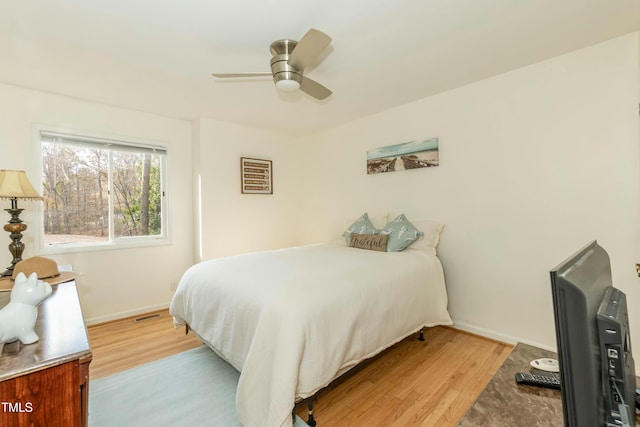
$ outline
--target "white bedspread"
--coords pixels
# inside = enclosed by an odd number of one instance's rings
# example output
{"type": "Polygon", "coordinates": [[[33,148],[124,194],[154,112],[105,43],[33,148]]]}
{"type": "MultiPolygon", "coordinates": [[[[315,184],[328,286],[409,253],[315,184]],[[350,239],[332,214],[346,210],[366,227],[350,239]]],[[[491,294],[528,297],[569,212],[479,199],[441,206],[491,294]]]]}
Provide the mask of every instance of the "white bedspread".
{"type": "Polygon", "coordinates": [[[197,264],[185,272],[171,303],[170,311],[177,325],[188,323],[193,330],[241,373],[236,398],[238,417],[245,427],[272,427],[291,426],[294,401],[311,396],[338,376],[361,361],[374,355],[423,327],[452,323],[447,310],[447,298],[442,267],[437,257],[418,250],[408,249],[402,252],[380,252],[351,248],[336,242],[214,259],[197,264]]]}

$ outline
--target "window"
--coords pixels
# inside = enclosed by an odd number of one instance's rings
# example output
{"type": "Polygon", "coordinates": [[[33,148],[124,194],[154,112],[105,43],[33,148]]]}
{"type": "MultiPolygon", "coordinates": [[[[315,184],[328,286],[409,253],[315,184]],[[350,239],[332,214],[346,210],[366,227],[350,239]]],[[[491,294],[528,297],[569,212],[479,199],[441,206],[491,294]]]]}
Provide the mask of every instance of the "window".
{"type": "Polygon", "coordinates": [[[166,148],[122,141],[41,130],[40,135],[43,174],[42,179],[44,244],[45,248],[130,243],[166,238],[166,208],[164,184],[166,148]]]}

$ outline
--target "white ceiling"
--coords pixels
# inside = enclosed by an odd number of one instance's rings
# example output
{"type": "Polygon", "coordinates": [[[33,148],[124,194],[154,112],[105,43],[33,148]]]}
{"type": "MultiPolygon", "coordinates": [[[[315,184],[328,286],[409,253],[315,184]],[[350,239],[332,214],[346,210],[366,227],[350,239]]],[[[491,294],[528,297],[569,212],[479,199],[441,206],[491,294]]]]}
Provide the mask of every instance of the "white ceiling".
{"type": "Polygon", "coordinates": [[[185,119],[208,117],[300,136],[345,122],[640,29],[640,0],[189,0],[0,0],[0,81],[120,107],[185,119]],[[312,26],[334,38],[321,63],[307,70],[306,75],[330,88],[335,94],[321,102],[301,93],[285,94],[277,92],[269,77],[248,81],[220,81],[211,77],[211,72],[269,71],[269,43],[284,38],[298,39],[312,26]]]}

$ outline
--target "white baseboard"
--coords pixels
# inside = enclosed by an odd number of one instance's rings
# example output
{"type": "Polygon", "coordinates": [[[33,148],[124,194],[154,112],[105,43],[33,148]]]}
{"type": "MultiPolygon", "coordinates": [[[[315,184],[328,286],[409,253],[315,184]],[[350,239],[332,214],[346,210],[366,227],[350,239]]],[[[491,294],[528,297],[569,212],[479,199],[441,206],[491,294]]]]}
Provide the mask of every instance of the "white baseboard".
{"type": "Polygon", "coordinates": [[[463,322],[454,321],[454,325],[452,327],[460,330],[492,339],[514,345],[518,342],[551,351],[556,352],[556,347],[529,340],[524,338],[513,336],[482,328],[463,322]]]}
{"type": "MultiPolygon", "coordinates": [[[[470,333],[514,345],[519,342],[554,352],[557,352],[557,346],[550,346],[522,338],[515,337],[482,328],[479,328],[464,322],[458,322],[454,321],[454,323],[451,327],[470,333]]],[[[640,376],[640,368],[636,368],[636,376],[640,376]]]]}
{"type": "Polygon", "coordinates": [[[90,318],[85,320],[86,325],[89,326],[107,322],[135,316],[151,312],[165,309],[169,307],[169,303],[158,304],[158,305],[144,307],[138,309],[120,312],[107,315],[90,318]]]}

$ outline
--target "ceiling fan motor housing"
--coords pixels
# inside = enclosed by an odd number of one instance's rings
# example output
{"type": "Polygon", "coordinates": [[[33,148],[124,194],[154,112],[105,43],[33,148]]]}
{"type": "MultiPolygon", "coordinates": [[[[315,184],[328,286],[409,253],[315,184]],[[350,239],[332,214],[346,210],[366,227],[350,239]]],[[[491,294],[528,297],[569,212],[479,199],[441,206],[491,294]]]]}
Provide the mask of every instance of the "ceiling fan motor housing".
{"type": "Polygon", "coordinates": [[[301,72],[304,70],[299,70],[289,65],[288,61],[291,53],[297,44],[296,41],[286,39],[273,42],[270,49],[273,56],[271,60],[271,68],[274,82],[277,88],[284,91],[294,91],[299,89],[302,82],[302,77],[301,72]]]}

